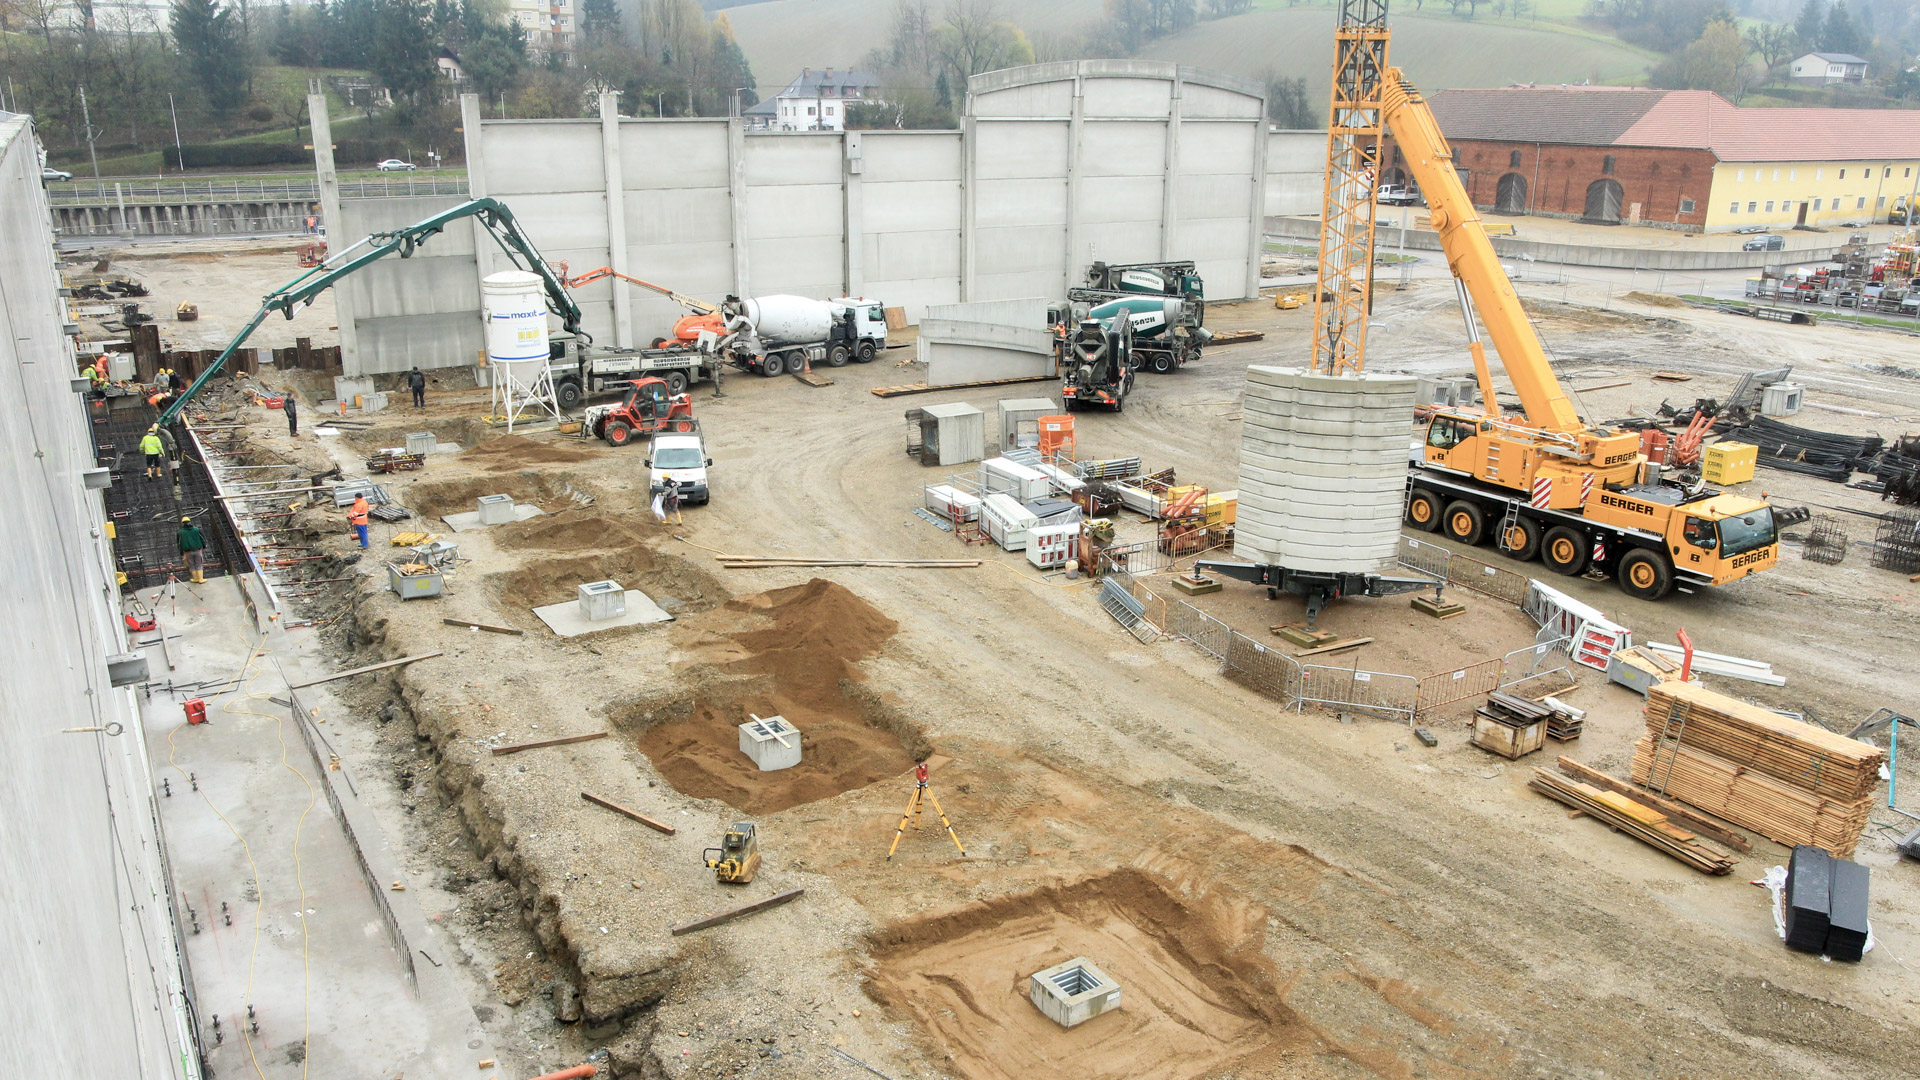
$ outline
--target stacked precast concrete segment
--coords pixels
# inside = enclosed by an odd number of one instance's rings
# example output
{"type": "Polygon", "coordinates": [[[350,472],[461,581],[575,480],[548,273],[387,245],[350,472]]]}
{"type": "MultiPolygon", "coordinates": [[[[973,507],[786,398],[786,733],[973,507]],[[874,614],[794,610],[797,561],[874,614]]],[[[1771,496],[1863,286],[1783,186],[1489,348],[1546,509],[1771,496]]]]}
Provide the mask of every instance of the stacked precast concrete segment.
{"type": "Polygon", "coordinates": [[[1244,402],[1239,501],[1235,537],[1235,558],[1303,571],[1370,572],[1389,569],[1396,563],[1409,457],[1409,429],[1414,407],[1416,379],[1386,374],[1318,375],[1301,368],[1251,366],[1244,402]]]}

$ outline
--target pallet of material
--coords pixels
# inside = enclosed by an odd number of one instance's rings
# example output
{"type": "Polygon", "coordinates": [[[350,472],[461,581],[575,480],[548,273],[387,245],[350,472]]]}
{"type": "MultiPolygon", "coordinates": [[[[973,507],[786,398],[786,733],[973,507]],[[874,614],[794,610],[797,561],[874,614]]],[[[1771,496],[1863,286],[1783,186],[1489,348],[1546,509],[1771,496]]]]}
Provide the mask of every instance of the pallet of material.
{"type": "Polygon", "coordinates": [[[1702,842],[1692,833],[1673,825],[1658,811],[1619,794],[1588,785],[1542,768],[1536,768],[1528,785],[1544,794],[1639,840],[1704,873],[1722,875],[1730,872],[1735,864],[1729,856],[1702,842]]]}
{"type": "Polygon", "coordinates": [[[1673,722],[1682,743],[1762,773],[1818,796],[1850,802],[1871,794],[1879,785],[1879,770],[1886,760],[1886,752],[1878,747],[1798,721],[1695,685],[1669,682],[1650,689],[1645,710],[1646,730],[1656,738],[1667,732],[1677,709],[1685,708],[1685,723],[1673,722]]]}
{"type": "Polygon", "coordinates": [[[1825,798],[1748,767],[1688,745],[1663,742],[1655,756],[1656,735],[1648,733],[1636,741],[1630,774],[1633,781],[1785,845],[1812,844],[1843,858],[1851,856],[1866,825],[1874,799],[1871,794],[1848,802],[1825,798]]]}
{"type": "Polygon", "coordinates": [[[1259,341],[1265,338],[1264,332],[1249,330],[1235,330],[1216,333],[1209,339],[1208,344],[1214,347],[1259,341]]]}

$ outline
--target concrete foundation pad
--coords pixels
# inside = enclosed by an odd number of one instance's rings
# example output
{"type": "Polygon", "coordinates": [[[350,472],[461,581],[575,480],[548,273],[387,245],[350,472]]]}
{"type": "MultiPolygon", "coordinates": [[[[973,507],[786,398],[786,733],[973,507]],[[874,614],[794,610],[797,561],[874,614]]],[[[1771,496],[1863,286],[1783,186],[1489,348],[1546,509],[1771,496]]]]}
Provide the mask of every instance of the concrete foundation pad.
{"type": "Polygon", "coordinates": [[[533,613],[558,636],[571,637],[620,627],[672,621],[673,617],[638,590],[625,590],[625,615],[605,620],[589,621],[581,611],[577,600],[534,608],[533,613]]]}
{"type": "Polygon", "coordinates": [[[1466,606],[1457,602],[1421,596],[1413,599],[1409,604],[1413,609],[1439,619],[1451,618],[1465,613],[1466,606]]]}
{"type": "Polygon", "coordinates": [[[1178,575],[1170,580],[1176,590],[1192,595],[1199,595],[1222,591],[1223,585],[1219,580],[1203,576],[1197,579],[1190,575],[1178,575]]]}
{"type": "MultiPolygon", "coordinates": [[[[442,516],[441,520],[455,532],[474,531],[488,527],[480,522],[480,515],[478,511],[470,511],[442,516]]],[[[513,508],[515,521],[524,521],[544,513],[539,507],[528,504],[515,504],[513,508]]]]}

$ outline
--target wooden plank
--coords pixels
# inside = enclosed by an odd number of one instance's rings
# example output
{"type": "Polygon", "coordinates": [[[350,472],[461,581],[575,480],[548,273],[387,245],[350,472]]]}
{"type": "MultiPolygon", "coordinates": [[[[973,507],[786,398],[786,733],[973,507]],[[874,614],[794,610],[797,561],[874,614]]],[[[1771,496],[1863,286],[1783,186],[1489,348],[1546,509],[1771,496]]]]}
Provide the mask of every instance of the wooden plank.
{"type": "Polygon", "coordinates": [[[835,380],[810,371],[796,371],[791,374],[799,381],[807,385],[818,388],[822,388],[834,385],[835,380]]]}
{"type": "Polygon", "coordinates": [[[950,390],[960,390],[1054,380],[1056,376],[1052,374],[1044,375],[948,384],[932,386],[925,383],[905,384],[896,386],[873,388],[870,392],[876,396],[887,398],[950,390]]]}
{"type": "Polygon", "coordinates": [[[676,936],[723,924],[739,918],[791,902],[805,893],[804,888],[798,888],[716,915],[672,928],[672,934],[676,936]]]}
{"type": "Polygon", "coordinates": [[[1208,346],[1213,347],[1237,344],[1263,340],[1265,336],[1264,332],[1252,330],[1237,330],[1217,333],[1207,342],[1208,346]]]}
{"type": "Polygon", "coordinates": [[[1699,843],[1692,834],[1671,825],[1657,812],[1610,792],[1559,776],[1544,769],[1535,769],[1529,783],[1533,789],[1573,808],[1705,873],[1720,875],[1729,873],[1734,865],[1732,860],[1716,850],[1699,843]]]}
{"type": "Polygon", "coordinates": [[[1293,654],[1297,657],[1309,657],[1327,653],[1335,652],[1364,645],[1373,641],[1372,636],[1341,641],[1300,652],[1293,654]]]}
{"type": "Polygon", "coordinates": [[[588,734],[527,743],[492,748],[491,753],[496,756],[504,756],[525,750],[591,741],[607,737],[609,733],[602,731],[588,734]]]}
{"type": "Polygon", "coordinates": [[[1746,837],[1702,817],[1676,802],[1642,790],[1623,780],[1618,779],[1565,756],[1559,756],[1557,762],[1562,771],[1587,783],[1624,796],[1660,812],[1673,821],[1681,823],[1699,833],[1744,853],[1752,852],[1752,844],[1746,837]]]}
{"type": "Polygon", "coordinates": [[[486,624],[453,618],[443,618],[442,622],[446,625],[466,627],[476,630],[499,634],[514,635],[524,635],[525,631],[516,628],[486,624]]]}
{"type": "Polygon", "coordinates": [[[648,817],[618,804],[583,790],[580,795],[586,801],[613,811],[668,835],[676,834],[675,827],[648,817]]]}
{"type": "Polygon", "coordinates": [[[289,685],[288,690],[298,690],[358,675],[400,666],[441,656],[443,652],[435,651],[430,653],[419,654],[339,672],[316,679],[289,685]]]}

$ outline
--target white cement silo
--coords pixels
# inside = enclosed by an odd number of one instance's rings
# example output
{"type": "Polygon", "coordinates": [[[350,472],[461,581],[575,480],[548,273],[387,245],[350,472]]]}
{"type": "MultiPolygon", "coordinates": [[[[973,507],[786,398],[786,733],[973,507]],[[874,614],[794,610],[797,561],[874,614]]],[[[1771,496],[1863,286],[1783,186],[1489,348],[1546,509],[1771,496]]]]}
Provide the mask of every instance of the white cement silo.
{"type": "Polygon", "coordinates": [[[1377,572],[1392,568],[1398,553],[1416,383],[1414,377],[1382,374],[1318,375],[1301,368],[1251,366],[1245,397],[1234,557],[1306,571],[1377,572]]]}
{"type": "Polygon", "coordinates": [[[482,282],[482,309],[484,336],[494,402],[493,415],[506,417],[509,433],[525,412],[559,414],[554,399],[549,360],[548,314],[543,278],[528,271],[512,270],[488,275],[482,282]]]}

